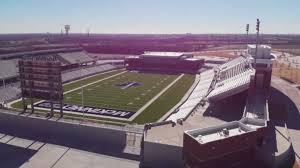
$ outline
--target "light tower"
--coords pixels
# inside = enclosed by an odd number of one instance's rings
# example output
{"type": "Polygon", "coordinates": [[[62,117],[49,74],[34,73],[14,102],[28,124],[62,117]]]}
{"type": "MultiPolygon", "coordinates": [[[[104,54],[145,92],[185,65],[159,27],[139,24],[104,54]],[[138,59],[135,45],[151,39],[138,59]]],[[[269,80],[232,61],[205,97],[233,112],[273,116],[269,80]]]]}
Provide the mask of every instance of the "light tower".
{"type": "Polygon", "coordinates": [[[246,24],[246,47],[248,43],[248,39],[249,29],[249,24],[246,24]]]}
{"type": "Polygon", "coordinates": [[[256,26],[256,32],[257,30],[256,35],[256,44],[255,55],[254,62],[255,60],[254,66],[256,69],[256,61],[258,48],[259,38],[259,33],[260,25],[260,21],[261,20],[257,19],[256,26]]]}
{"type": "Polygon", "coordinates": [[[70,29],[70,25],[65,25],[64,29],[65,27],[66,36],[70,35],[69,34],[70,29]]]}

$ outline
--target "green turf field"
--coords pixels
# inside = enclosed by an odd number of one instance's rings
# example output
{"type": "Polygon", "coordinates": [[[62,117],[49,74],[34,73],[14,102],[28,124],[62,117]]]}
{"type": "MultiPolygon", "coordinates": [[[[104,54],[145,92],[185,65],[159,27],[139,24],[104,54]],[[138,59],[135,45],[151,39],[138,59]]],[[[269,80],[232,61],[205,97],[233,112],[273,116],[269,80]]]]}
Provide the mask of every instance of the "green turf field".
{"type": "MultiPolygon", "coordinates": [[[[153,74],[149,73],[126,72],[123,70],[116,70],[96,75],[80,80],[64,84],[64,103],[71,104],[81,105],[81,89],[77,89],[82,85],[85,85],[92,84],[84,87],[84,105],[87,106],[116,109],[125,110],[135,112],[143,106],[180,75],[153,74]],[[138,82],[140,86],[133,86],[122,90],[122,86],[116,86],[120,84],[133,81],[138,82]],[[117,76],[110,77],[114,75],[117,76]],[[119,73],[123,74],[118,75],[119,73]]],[[[195,79],[195,75],[190,75],[186,74],[176,82],[165,92],[141,113],[131,121],[122,121],[115,119],[107,118],[103,118],[103,116],[86,116],[85,120],[89,120],[95,122],[117,124],[135,123],[142,124],[156,121],[160,118],[174,106],[178,103],[192,85],[195,79]]],[[[83,119],[82,114],[66,113],[63,117],[79,120],[83,119]]],[[[11,105],[13,108],[22,109],[22,105],[21,100],[11,105]]],[[[41,114],[47,112],[47,110],[41,110],[41,114]]],[[[40,100],[35,100],[36,102],[40,100]]]]}
{"type": "MultiPolygon", "coordinates": [[[[135,112],[141,108],[146,103],[179,76],[177,75],[170,75],[152,74],[144,73],[128,72],[116,76],[96,83],[83,88],[83,97],[85,106],[97,107],[117,109],[130,111],[135,112]],[[122,86],[118,86],[119,84],[123,84],[127,82],[136,82],[140,85],[126,88],[122,88],[122,86]]],[[[81,105],[81,95],[82,89],[78,89],[64,95],[64,102],[68,104],[72,104],[81,105]]]]}

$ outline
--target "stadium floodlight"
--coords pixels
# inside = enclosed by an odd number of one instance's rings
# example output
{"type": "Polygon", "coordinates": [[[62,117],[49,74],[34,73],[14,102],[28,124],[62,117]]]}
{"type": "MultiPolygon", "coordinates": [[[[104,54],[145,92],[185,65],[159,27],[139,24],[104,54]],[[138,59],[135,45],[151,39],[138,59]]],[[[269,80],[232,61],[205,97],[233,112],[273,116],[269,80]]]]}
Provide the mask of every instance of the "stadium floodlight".
{"type": "MultiPolygon", "coordinates": [[[[249,28],[249,24],[246,24],[246,45],[248,44],[248,38],[249,28]]],[[[246,47],[247,47],[248,46],[246,46],[246,47]]]]}
{"type": "Polygon", "coordinates": [[[249,29],[249,24],[247,24],[246,26],[246,30],[248,33],[249,29]]]}
{"type": "Polygon", "coordinates": [[[259,18],[258,20],[257,18],[256,28],[257,32],[259,32],[260,22],[259,18]]]}
{"type": "Polygon", "coordinates": [[[254,62],[255,60],[254,66],[256,69],[256,62],[257,54],[259,39],[259,35],[260,25],[260,21],[257,17],[256,26],[256,32],[257,30],[256,35],[256,44],[255,55],[254,62]]]}

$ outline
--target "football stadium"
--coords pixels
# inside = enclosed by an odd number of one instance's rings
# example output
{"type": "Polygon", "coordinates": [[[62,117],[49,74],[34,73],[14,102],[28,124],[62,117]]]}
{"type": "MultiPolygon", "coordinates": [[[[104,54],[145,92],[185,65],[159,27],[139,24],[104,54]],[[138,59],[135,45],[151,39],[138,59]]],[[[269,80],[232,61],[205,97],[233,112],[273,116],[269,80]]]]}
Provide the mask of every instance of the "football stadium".
{"type": "Polygon", "coordinates": [[[246,49],[228,59],[203,55],[196,57],[193,53],[183,52],[151,52],[147,51],[139,55],[127,55],[124,59],[102,60],[90,55],[87,51],[80,50],[64,53],[47,53],[42,55],[10,59],[2,62],[4,69],[1,74],[2,86],[0,90],[2,108],[6,110],[0,113],[0,126],[7,129],[7,134],[11,134],[18,129],[25,138],[33,138],[26,130],[32,130],[39,136],[38,141],[59,145],[64,145],[84,151],[90,151],[125,159],[129,157],[138,162],[137,166],[148,167],[176,167],[180,168],[203,167],[248,167],[258,163],[263,167],[284,164],[292,164],[294,156],[293,147],[290,141],[286,139],[289,135],[284,128],[275,126],[271,119],[276,113],[271,114],[269,107],[274,98],[270,98],[274,91],[271,86],[272,66],[277,57],[268,45],[248,45],[246,49]],[[275,136],[282,144],[277,143],[275,155],[272,160],[267,160],[270,155],[270,143],[267,138],[271,136],[275,136]],[[35,130],[38,124],[40,131],[35,130]],[[273,128],[275,132],[269,130],[273,128]]]}
{"type": "MultiPolygon", "coordinates": [[[[63,110],[67,116],[79,117],[82,118],[83,116],[87,118],[109,121],[113,123],[135,123],[142,124],[157,121],[173,107],[178,103],[194,83],[196,74],[173,72],[169,70],[164,70],[166,63],[157,65],[163,67],[160,73],[147,69],[131,70],[132,65],[127,65],[127,69],[117,66],[112,63],[96,65],[87,65],[94,62],[86,53],[80,51],[74,53],[64,54],[57,54],[64,70],[62,74],[63,90],[63,110]],[[77,67],[82,66],[77,70],[68,70],[68,67],[77,67]],[[165,104],[163,108],[158,108],[161,104],[165,104]]],[[[42,113],[48,111],[51,105],[48,100],[44,100],[34,99],[34,106],[37,111],[42,113]]],[[[154,59],[164,59],[167,61],[173,59],[179,55],[185,55],[180,53],[168,53],[156,52],[157,55],[163,55],[159,58],[156,55],[154,59]]],[[[10,103],[11,107],[18,109],[24,108],[20,99],[10,103]]],[[[59,103],[54,103],[54,108],[57,113],[59,110],[59,103]]],[[[202,66],[199,64],[197,69],[194,68],[194,73],[202,66]]],[[[32,107],[27,100],[28,108],[32,107]]],[[[177,64],[171,65],[176,69],[177,64]]],[[[185,68],[181,66],[182,72],[185,68]]],[[[178,64],[182,63],[179,59],[178,64]]],[[[154,51],[151,55],[155,55],[154,51]]]]}

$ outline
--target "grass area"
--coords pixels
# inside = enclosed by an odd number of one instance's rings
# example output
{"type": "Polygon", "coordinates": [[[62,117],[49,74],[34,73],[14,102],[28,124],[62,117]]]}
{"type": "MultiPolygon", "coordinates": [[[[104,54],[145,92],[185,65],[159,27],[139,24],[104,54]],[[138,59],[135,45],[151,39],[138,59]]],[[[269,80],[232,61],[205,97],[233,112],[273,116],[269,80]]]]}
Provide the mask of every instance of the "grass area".
{"type": "Polygon", "coordinates": [[[90,77],[85,79],[79,80],[75,82],[65,84],[63,87],[64,87],[64,91],[68,91],[73,89],[76,88],[80,87],[81,85],[85,85],[96,81],[110,76],[114,75],[123,71],[124,70],[115,70],[117,71],[113,71],[105,73],[104,73],[90,77]]]}
{"type": "MultiPolygon", "coordinates": [[[[88,84],[89,83],[94,82],[101,79],[108,77],[112,75],[114,75],[123,71],[124,70],[118,70],[109,72],[105,73],[102,73],[98,75],[93,76],[91,77],[76,81],[77,82],[68,83],[64,84],[64,91],[68,91],[79,87],[82,85],[88,84]]],[[[13,108],[22,109],[23,107],[22,101],[19,101],[11,105],[13,108]]],[[[29,102],[31,101],[27,100],[25,101],[27,105],[31,103],[29,102]]],[[[35,99],[34,98],[34,102],[40,101],[41,100],[35,99]]]]}
{"type": "MultiPolygon", "coordinates": [[[[84,98],[84,105],[94,107],[98,107],[116,109],[125,110],[135,112],[143,106],[147,102],[160,92],[164,88],[179,76],[177,75],[166,75],[145,73],[127,72],[120,75],[111,78],[88,86],[83,88],[84,98]],[[131,86],[127,88],[122,88],[125,86],[119,86],[117,85],[129,83],[131,82],[137,82],[138,86],[131,86]]],[[[72,104],[81,105],[81,91],[83,90],[79,89],[72,92],[68,93],[64,95],[64,102],[68,104],[72,104]]]]}
{"type": "Polygon", "coordinates": [[[275,61],[273,64],[272,75],[274,75],[284,79],[290,82],[296,83],[300,84],[300,69],[286,65],[286,64],[275,61]]]}
{"type": "Polygon", "coordinates": [[[147,108],[138,116],[132,122],[140,124],[144,123],[149,122],[154,122],[158,120],[160,118],[173,107],[179,102],[189,89],[193,83],[195,79],[195,75],[188,75],[186,74],[171,87],[162,95],[147,108]]]}
{"type": "MultiPolygon", "coordinates": [[[[122,74],[94,84],[84,87],[84,104],[89,106],[98,107],[102,107],[126,110],[135,112],[156,95],[169,84],[179,76],[177,75],[168,75],[144,73],[127,72],[122,74]],[[134,81],[140,84],[139,86],[132,86],[122,90],[122,86],[117,86],[120,84],[134,81]]],[[[160,118],[181,100],[193,83],[195,79],[195,76],[186,74],[171,87],[160,97],[155,101],[138,116],[132,122],[128,121],[122,121],[115,119],[109,119],[101,117],[87,116],[83,117],[82,113],[74,114],[66,113],[63,118],[78,120],[82,120],[100,123],[107,123],[119,125],[135,123],[142,124],[149,122],[155,122],[160,118]]],[[[81,84],[85,85],[121,72],[122,70],[110,72],[104,74],[100,74],[92,77],[64,85],[64,91],[68,91],[80,87],[81,84]]],[[[78,89],[64,95],[65,103],[81,105],[81,89],[78,89]]],[[[14,108],[22,109],[22,101],[12,104],[14,108]]],[[[47,111],[45,110],[41,110],[38,115],[44,115],[47,111]]],[[[55,112],[57,116],[59,113],[55,112]]]]}

